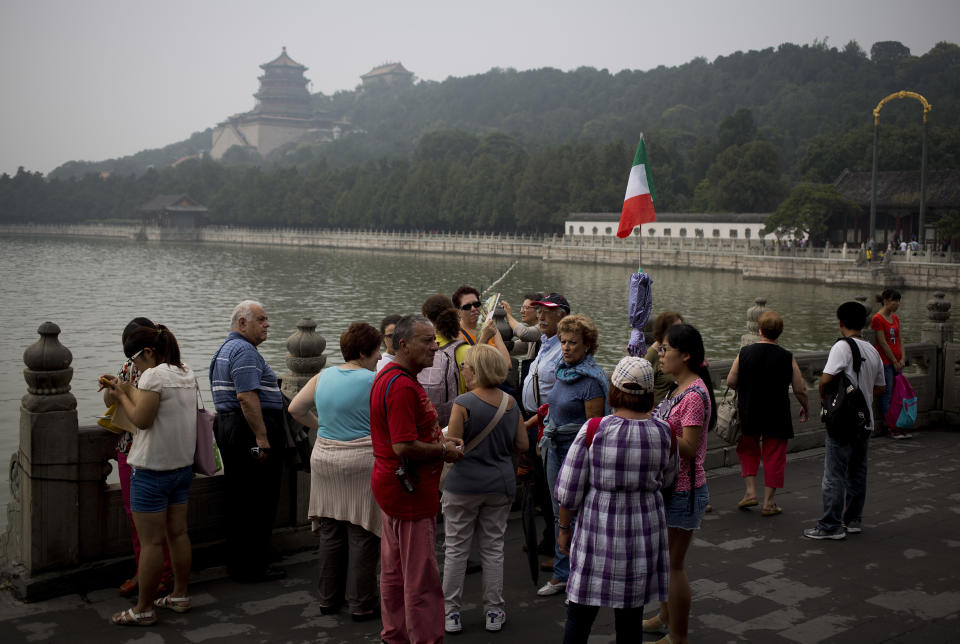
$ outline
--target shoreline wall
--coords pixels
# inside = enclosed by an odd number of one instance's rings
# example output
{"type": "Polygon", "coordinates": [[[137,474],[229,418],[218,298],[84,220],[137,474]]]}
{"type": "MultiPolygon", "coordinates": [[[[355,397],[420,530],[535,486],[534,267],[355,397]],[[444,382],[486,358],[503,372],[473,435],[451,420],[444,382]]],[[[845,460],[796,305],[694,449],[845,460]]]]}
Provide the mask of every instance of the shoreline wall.
{"type": "Polygon", "coordinates": [[[899,287],[956,290],[960,287],[960,257],[949,254],[893,254],[890,262],[857,263],[855,250],[844,248],[781,249],[755,240],[671,238],[643,239],[634,236],[622,241],[614,237],[513,235],[493,233],[429,233],[299,229],[257,229],[234,227],[212,227],[184,230],[128,225],[77,224],[73,225],[0,225],[0,234],[37,236],[140,239],[153,242],[165,241],[287,246],[421,253],[471,252],[477,255],[540,258],[544,261],[622,265],[642,265],[705,270],[737,271],[748,279],[764,279],[864,286],[888,285],[899,287]]]}

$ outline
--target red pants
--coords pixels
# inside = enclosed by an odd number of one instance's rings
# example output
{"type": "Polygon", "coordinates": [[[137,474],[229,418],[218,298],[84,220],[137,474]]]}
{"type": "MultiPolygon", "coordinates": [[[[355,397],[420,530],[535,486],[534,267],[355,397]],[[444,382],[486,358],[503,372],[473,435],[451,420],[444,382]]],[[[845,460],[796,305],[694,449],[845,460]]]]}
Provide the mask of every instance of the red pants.
{"type": "Polygon", "coordinates": [[[742,477],[757,476],[762,457],[764,472],[764,483],[766,487],[779,489],[784,487],[784,480],[787,440],[767,437],[759,437],[743,435],[737,446],[737,452],[741,466],[742,477]]]}
{"type": "Polygon", "coordinates": [[[389,644],[431,644],[443,642],[444,634],[444,600],[435,551],[436,516],[416,520],[401,520],[382,513],[381,560],[380,594],[383,629],[381,639],[389,644]]]}

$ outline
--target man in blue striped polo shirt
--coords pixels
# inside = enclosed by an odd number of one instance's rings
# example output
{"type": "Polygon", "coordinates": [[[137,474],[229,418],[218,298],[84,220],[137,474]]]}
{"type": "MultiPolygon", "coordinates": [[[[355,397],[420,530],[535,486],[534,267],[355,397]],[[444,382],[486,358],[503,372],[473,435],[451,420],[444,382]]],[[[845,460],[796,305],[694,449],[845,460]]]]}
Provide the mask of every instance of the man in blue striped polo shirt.
{"type": "Polygon", "coordinates": [[[243,582],[255,582],[284,577],[284,570],[268,568],[270,540],[279,498],[284,440],[282,397],[275,374],[256,348],[266,339],[269,326],[267,314],[260,303],[246,299],[236,306],[232,315],[230,333],[213,358],[210,365],[211,390],[217,413],[214,430],[223,462],[227,501],[227,571],[233,579],[243,582]]]}

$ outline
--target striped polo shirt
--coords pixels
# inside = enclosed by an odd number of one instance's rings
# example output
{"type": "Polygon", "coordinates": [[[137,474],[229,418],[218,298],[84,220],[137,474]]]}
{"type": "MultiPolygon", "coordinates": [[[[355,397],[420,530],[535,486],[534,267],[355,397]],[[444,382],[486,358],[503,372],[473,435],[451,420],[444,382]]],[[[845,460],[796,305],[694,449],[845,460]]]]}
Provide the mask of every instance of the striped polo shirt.
{"type": "Polygon", "coordinates": [[[262,409],[282,409],[282,396],[278,384],[276,374],[253,345],[239,332],[231,331],[226,340],[215,355],[210,365],[210,375],[211,391],[215,407],[218,412],[234,411],[240,409],[240,404],[237,398],[238,393],[257,390],[262,409]]]}

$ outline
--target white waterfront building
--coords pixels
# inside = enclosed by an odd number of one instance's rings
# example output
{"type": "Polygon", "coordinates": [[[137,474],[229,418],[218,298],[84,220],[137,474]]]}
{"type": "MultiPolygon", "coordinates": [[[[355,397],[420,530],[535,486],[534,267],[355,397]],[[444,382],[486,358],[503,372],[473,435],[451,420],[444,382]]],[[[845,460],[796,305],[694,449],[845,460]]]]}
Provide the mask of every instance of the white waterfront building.
{"type": "MultiPolygon", "coordinates": [[[[764,224],[770,213],[656,213],[657,221],[634,229],[633,235],[642,235],[647,238],[708,238],[721,239],[774,240],[778,237],[774,234],[762,235],[764,224]]],[[[564,236],[593,236],[608,237],[615,236],[620,218],[620,212],[608,212],[606,213],[570,213],[564,224],[564,236]]]]}

